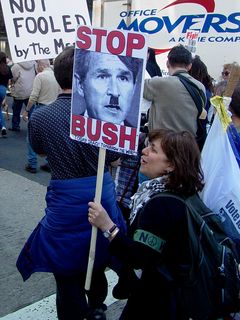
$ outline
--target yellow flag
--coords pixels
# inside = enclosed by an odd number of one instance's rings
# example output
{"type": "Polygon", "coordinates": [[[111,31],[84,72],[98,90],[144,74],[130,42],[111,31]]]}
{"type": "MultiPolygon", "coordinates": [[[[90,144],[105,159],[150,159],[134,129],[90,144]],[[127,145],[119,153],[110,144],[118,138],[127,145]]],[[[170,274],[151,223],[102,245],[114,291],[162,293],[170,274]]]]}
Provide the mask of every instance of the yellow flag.
{"type": "Polygon", "coordinates": [[[229,125],[232,121],[230,116],[227,111],[224,102],[224,97],[220,96],[215,96],[210,99],[211,104],[215,107],[216,111],[218,114],[220,120],[223,127],[224,131],[226,131],[229,125]]]}

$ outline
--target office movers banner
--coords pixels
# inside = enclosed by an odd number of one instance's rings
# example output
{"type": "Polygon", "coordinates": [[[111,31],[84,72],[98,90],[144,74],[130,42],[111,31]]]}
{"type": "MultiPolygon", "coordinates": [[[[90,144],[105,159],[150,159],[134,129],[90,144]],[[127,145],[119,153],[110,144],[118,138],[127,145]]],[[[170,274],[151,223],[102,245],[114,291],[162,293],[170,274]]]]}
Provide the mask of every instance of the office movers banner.
{"type": "Polygon", "coordinates": [[[136,0],[128,1],[129,6],[126,5],[126,1],[114,1],[108,0],[104,2],[103,26],[115,28],[122,30],[137,31],[149,34],[149,46],[154,48],[158,54],[157,60],[164,75],[167,74],[166,64],[167,54],[171,48],[179,43],[185,45],[189,31],[198,32],[198,36],[194,39],[196,49],[194,53],[201,56],[201,58],[208,67],[210,75],[218,81],[224,63],[240,62],[239,48],[240,40],[240,0],[169,0],[136,0]],[[106,13],[111,11],[111,15],[106,13]]]}

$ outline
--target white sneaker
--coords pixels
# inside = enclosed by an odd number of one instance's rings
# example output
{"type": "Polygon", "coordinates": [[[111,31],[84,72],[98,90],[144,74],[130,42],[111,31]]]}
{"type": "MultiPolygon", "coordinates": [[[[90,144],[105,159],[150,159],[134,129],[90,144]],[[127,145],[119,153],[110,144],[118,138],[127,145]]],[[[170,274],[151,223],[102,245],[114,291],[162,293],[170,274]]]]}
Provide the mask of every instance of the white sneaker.
{"type": "Polygon", "coordinates": [[[2,136],[6,136],[7,134],[7,132],[6,127],[2,127],[1,132],[2,136]]]}

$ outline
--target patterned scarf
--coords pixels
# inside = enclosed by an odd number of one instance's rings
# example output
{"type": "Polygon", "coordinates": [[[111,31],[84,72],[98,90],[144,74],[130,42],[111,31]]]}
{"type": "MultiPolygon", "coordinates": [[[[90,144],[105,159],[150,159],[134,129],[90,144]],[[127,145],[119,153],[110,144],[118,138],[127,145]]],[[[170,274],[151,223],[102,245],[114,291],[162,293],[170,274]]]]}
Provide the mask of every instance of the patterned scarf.
{"type": "Polygon", "coordinates": [[[160,192],[164,192],[168,190],[165,189],[165,184],[167,179],[167,175],[164,176],[145,181],[139,186],[137,192],[131,197],[131,201],[132,200],[130,205],[131,211],[129,219],[131,225],[134,220],[139,210],[144,207],[144,206],[151,197],[156,194],[160,192]]]}

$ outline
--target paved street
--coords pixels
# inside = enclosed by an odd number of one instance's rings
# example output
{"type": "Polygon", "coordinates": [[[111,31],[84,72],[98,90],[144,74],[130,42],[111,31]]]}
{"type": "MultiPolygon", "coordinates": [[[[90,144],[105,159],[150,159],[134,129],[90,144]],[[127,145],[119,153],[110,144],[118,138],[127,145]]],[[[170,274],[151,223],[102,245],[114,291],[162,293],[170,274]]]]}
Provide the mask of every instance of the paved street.
{"type": "MultiPolygon", "coordinates": [[[[46,188],[51,174],[38,170],[37,174],[32,174],[25,171],[24,166],[26,162],[26,138],[27,132],[26,125],[22,120],[20,132],[14,132],[8,131],[7,138],[0,138],[0,262],[0,319],[9,320],[32,319],[37,320],[56,319],[55,302],[55,286],[53,278],[51,274],[41,273],[37,273],[24,283],[15,265],[18,254],[28,236],[33,229],[44,214],[46,188]],[[16,314],[15,310],[20,310],[16,314]]],[[[107,303],[109,307],[107,314],[109,320],[117,319],[124,302],[117,302],[109,295],[107,303]]],[[[108,273],[111,288],[116,281],[116,274],[108,273]]],[[[39,165],[44,163],[43,159],[39,158],[39,165]]],[[[7,121],[7,127],[10,127],[10,121],[7,121]]],[[[8,99],[10,104],[12,100],[8,99]]]]}
{"type": "MultiPolygon", "coordinates": [[[[0,138],[0,263],[0,320],[56,320],[55,295],[55,286],[52,274],[40,273],[33,274],[31,278],[24,283],[15,266],[17,257],[26,239],[30,233],[44,214],[46,188],[51,174],[38,170],[37,174],[32,174],[25,171],[24,166],[26,162],[26,137],[27,133],[26,128],[26,124],[22,123],[21,132],[17,133],[9,131],[6,139],[0,138]]],[[[117,280],[116,274],[111,271],[107,271],[107,275],[109,284],[109,294],[105,302],[108,306],[107,315],[107,320],[117,320],[126,301],[116,301],[111,295],[111,290],[117,280]]],[[[43,159],[39,158],[39,164],[43,163],[43,159]]],[[[235,318],[240,320],[240,314],[235,318]]],[[[10,127],[10,121],[6,126],[10,127]]]]}
{"type": "Polygon", "coordinates": [[[38,183],[6,170],[0,169],[1,188],[0,197],[1,209],[0,213],[1,217],[0,232],[0,280],[0,297],[1,301],[0,310],[0,316],[7,314],[31,303],[39,300],[55,292],[54,282],[50,274],[34,274],[25,284],[16,269],[15,265],[18,254],[28,236],[44,213],[44,200],[46,188],[38,183]]]}
{"type": "MultiPolygon", "coordinates": [[[[26,143],[27,129],[27,125],[22,119],[21,124],[21,132],[14,132],[7,130],[7,138],[0,138],[0,168],[5,169],[38,183],[44,186],[47,186],[49,178],[50,178],[50,174],[43,172],[39,170],[37,174],[31,174],[25,171],[24,167],[27,161],[27,148],[26,143]]],[[[11,127],[11,119],[8,121],[6,121],[7,128],[11,127]]],[[[39,165],[44,163],[44,160],[38,156],[39,165]]],[[[11,105],[12,100],[9,96],[8,99],[9,106],[11,105]]],[[[9,107],[9,111],[11,114],[11,108],[9,107]]]]}

